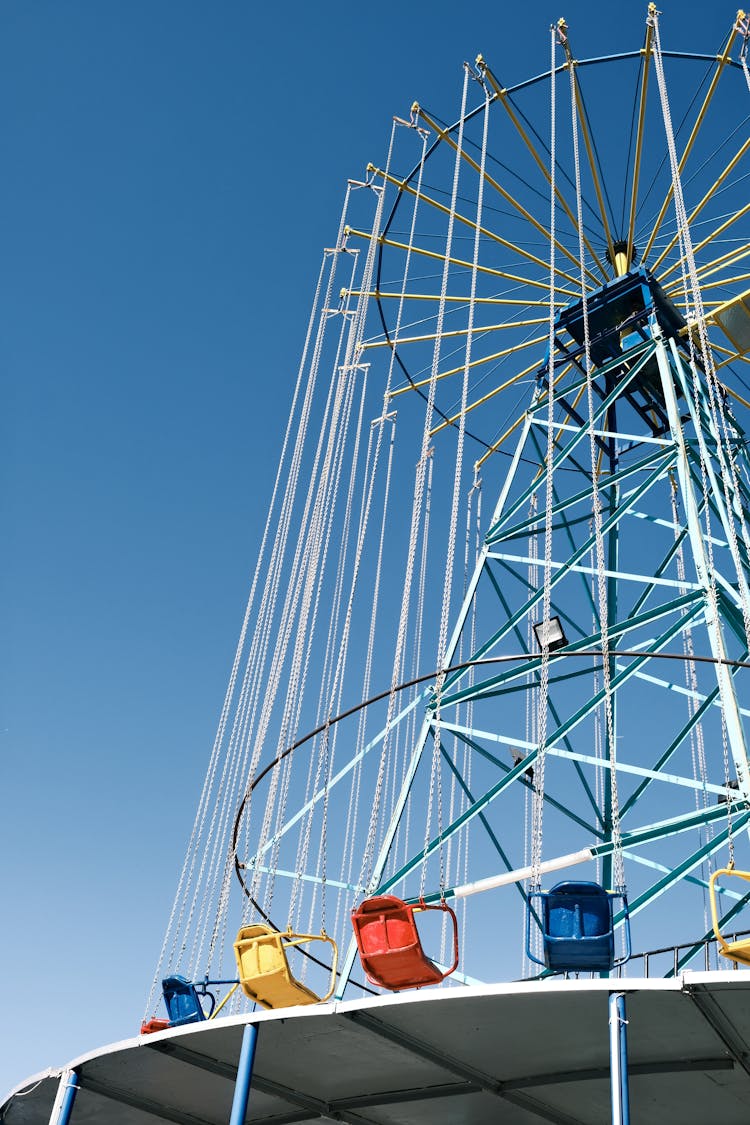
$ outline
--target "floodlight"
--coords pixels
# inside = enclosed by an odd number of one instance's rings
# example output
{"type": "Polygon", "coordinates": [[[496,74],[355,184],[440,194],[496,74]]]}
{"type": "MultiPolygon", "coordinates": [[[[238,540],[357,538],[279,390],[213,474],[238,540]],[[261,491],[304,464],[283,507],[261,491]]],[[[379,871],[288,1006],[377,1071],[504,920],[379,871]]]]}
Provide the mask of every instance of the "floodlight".
{"type": "Polygon", "coordinates": [[[559,616],[553,616],[549,620],[539,622],[533,626],[535,636],[540,649],[544,649],[545,645],[551,652],[563,647],[568,643],[559,616]]]}

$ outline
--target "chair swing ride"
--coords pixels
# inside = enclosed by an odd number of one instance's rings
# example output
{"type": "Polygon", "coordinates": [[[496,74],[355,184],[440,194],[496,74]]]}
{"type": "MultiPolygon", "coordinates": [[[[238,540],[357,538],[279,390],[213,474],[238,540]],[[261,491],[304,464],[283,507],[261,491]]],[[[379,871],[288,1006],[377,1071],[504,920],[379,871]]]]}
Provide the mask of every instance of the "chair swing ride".
{"type": "Polygon", "coordinates": [[[324,252],[268,518],[211,757],[142,1031],[204,1021],[248,1003],[281,1008],[370,993],[539,975],[627,973],[632,925],[643,948],[682,946],[681,969],[714,938],[722,956],[750,965],[750,939],[727,939],[750,896],[734,854],[747,851],[750,787],[742,690],[750,649],[750,468],[742,421],[750,373],[749,20],[741,11],[715,56],[662,49],[659,13],[648,7],[642,47],[613,57],[575,58],[575,31],[562,20],[550,31],[550,70],[508,87],[482,56],[463,70],[459,116],[451,125],[418,104],[393,123],[386,161],[348,184],[336,242],[324,252]],[[155,1016],[161,980],[168,1019],[155,1016]],[[557,871],[564,879],[545,891],[543,881],[557,871]]]}

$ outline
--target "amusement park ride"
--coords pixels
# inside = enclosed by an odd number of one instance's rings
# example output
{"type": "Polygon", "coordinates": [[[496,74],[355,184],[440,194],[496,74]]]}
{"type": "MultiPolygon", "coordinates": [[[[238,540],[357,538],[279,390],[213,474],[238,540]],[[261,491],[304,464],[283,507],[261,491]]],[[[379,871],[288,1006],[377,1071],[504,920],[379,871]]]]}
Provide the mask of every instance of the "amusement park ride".
{"type": "Polygon", "coordinates": [[[747,925],[750,803],[746,680],[750,661],[750,466],[745,432],[750,354],[750,138],[750,19],[741,11],[716,55],[675,53],[662,48],[659,13],[649,5],[642,47],[614,56],[580,60],[563,19],[550,32],[550,70],[508,87],[482,56],[464,68],[459,117],[450,125],[417,103],[393,125],[386,161],[349,182],[336,243],[324,252],[273,496],[223,709],[140,1037],[103,1056],[92,1055],[4,1104],[3,1122],[95,1121],[105,1098],[111,1122],[228,1120],[239,1121],[494,1121],[523,1122],[587,1122],[637,1120],[741,1122],[750,1110],[750,1019],[744,1014],[750,938],[729,932],[747,925]],[[172,1069],[179,1067],[236,1086],[207,1101],[172,1069]],[[630,1058],[625,1043],[625,996],[629,996],[630,1058]]]}

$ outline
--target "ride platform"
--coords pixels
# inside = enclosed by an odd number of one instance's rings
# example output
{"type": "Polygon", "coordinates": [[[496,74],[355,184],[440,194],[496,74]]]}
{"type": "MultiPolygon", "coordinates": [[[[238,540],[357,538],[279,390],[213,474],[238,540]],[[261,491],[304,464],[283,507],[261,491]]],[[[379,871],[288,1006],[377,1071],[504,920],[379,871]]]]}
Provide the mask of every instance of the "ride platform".
{"type": "Polygon", "coordinates": [[[62,1076],[69,1070],[76,1074],[80,1088],[72,1112],[72,1124],[149,1125],[159,1121],[188,1125],[225,1125],[229,1121],[243,1030],[249,1021],[259,1028],[247,1119],[255,1125],[279,1125],[334,1120],[359,1125],[445,1125],[459,1121],[473,1125],[537,1125],[541,1121],[567,1125],[597,1125],[610,1119],[608,999],[613,989],[626,995],[631,1110],[634,1121],[657,1121],[662,1125],[703,1125],[709,1119],[737,1125],[750,1117],[750,976],[732,970],[683,974],[673,979],[548,980],[405,994],[229,1017],[124,1041],[85,1055],[65,1067],[35,1076],[11,1093],[0,1108],[2,1125],[47,1125],[62,1076]]]}

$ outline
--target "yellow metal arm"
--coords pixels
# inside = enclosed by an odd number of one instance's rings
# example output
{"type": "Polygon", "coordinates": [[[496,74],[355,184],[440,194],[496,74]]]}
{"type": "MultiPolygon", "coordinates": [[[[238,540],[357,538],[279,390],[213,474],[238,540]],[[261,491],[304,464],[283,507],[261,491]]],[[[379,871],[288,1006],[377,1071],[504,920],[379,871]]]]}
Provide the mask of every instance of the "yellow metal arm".
{"type": "MultiPolygon", "coordinates": [[[[491,176],[485,172],[484,177],[486,182],[544,237],[551,241],[550,231],[532,215],[529,211],[491,176]]],[[[455,141],[448,131],[441,128],[420,106],[419,111],[420,117],[436,132],[440,139],[445,141],[456,151],[457,146],[455,141]]],[[[578,266],[578,259],[570,250],[556,239],[554,244],[558,251],[570,260],[574,265],[578,266]]],[[[478,173],[482,172],[480,166],[467,152],[461,151],[462,158],[478,173]]],[[[600,285],[599,279],[586,267],[585,272],[596,288],[600,285]]]]}
{"type": "MultiPolygon", "coordinates": [[[[476,62],[478,68],[493,90],[548,183],[552,183],[550,172],[517,116],[505,89],[501,85],[482,56],[478,55],[476,62]]],[[[555,186],[555,196],[575,229],[577,225],[576,217],[559,188],[555,186]]],[[[586,235],[584,233],[584,243],[591,257],[606,280],[608,273],[586,235]]]]}
{"type": "Polygon", "coordinates": [[[640,93],[639,111],[631,192],[631,199],[628,228],[628,241],[626,253],[626,265],[629,266],[633,259],[635,226],[643,142],[646,105],[646,98],[651,57],[651,44],[653,29],[650,21],[647,25],[646,37],[644,49],[644,62],[640,93]]]}
{"type": "Polygon", "coordinates": [[[720,930],[717,901],[719,892],[717,888],[717,880],[721,877],[737,877],[750,883],[750,872],[743,871],[732,868],[723,868],[712,873],[709,885],[713,932],[719,944],[721,954],[736,963],[750,965],[750,937],[729,942],[725,939],[720,930]]]}
{"type": "MultiPolygon", "coordinates": [[[[544,291],[548,290],[548,283],[517,275],[483,265],[477,265],[477,272],[487,275],[499,277],[517,284],[537,288],[544,291]]],[[[414,245],[410,246],[402,242],[381,236],[378,241],[383,245],[410,252],[414,254],[443,262],[446,260],[444,254],[414,245]]],[[[362,231],[352,228],[346,228],[346,237],[354,237],[369,240],[372,236],[370,232],[362,231]]],[[[474,268],[472,262],[450,256],[448,260],[450,264],[460,266],[470,271],[474,268]]],[[[577,293],[564,289],[558,289],[557,292],[573,297],[579,296],[577,293]]]]}
{"type": "Polygon", "coordinates": [[[580,123],[590,171],[599,209],[602,224],[607,242],[609,260],[615,266],[615,250],[599,177],[597,170],[595,158],[579,83],[575,69],[576,64],[571,52],[570,44],[567,34],[567,26],[564,21],[560,21],[562,43],[565,51],[569,71],[572,76],[572,80],[576,109],[580,123]]]}
{"type": "MultiPolygon", "coordinates": [[[[419,191],[409,184],[369,164],[368,170],[395,186],[445,214],[450,215],[450,208],[434,199],[423,191],[419,191]]],[[[483,236],[544,269],[548,268],[549,263],[519,246],[503,238],[495,232],[481,225],[479,229],[483,236]]],[[[455,219],[473,230],[477,230],[477,225],[473,220],[455,210],[454,215],[455,219]]],[[[555,274],[571,284],[579,284],[576,278],[556,268],[555,274]]]]}
{"type": "MultiPolygon", "coordinates": [[[[730,57],[730,53],[737,30],[736,25],[730,34],[723,52],[717,59],[717,67],[706,95],[687,142],[678,166],[678,174],[681,175],[700,129],[722,73],[730,57]]],[[[641,260],[645,263],[652,249],[673,194],[674,187],[670,185],[652,230],[641,260]]]]}

